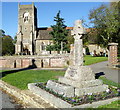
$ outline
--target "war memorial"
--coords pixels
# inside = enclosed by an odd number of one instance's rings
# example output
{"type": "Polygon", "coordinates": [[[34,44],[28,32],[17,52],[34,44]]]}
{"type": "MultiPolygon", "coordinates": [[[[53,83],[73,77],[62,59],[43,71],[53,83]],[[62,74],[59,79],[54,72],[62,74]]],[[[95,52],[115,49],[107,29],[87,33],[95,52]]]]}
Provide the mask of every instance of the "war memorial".
{"type": "Polygon", "coordinates": [[[117,55],[118,51],[117,49],[118,43],[109,43],[108,64],[103,68],[101,66],[104,62],[97,67],[98,64],[92,66],[90,65],[85,65],[84,58],[84,52],[83,39],[87,33],[85,27],[84,28],[81,20],[76,20],[73,27],[67,27],[69,33],[74,39],[74,43],[71,48],[70,53],[61,52],[58,54],[54,50],[52,54],[48,51],[46,51],[46,46],[52,44],[53,42],[51,39],[52,36],[48,33],[51,31],[51,28],[39,28],[37,25],[37,9],[33,3],[29,5],[22,5],[18,4],[18,24],[17,41],[15,45],[15,56],[4,56],[0,57],[0,67],[4,69],[2,73],[2,77],[3,81],[0,79],[0,88],[8,93],[12,95],[22,102],[25,108],[41,108],[48,109],[52,108],[61,109],[67,109],[65,108],[76,110],[76,108],[96,108],[102,105],[109,104],[114,101],[118,100],[120,96],[120,90],[118,82],[119,81],[113,82],[104,78],[105,74],[109,78],[111,74],[106,74],[102,69],[106,71],[109,69],[109,71],[107,72],[119,70],[119,67],[117,67],[118,63],[117,55]],[[6,77],[10,78],[7,83],[6,77]],[[96,73],[95,69],[98,70],[99,73],[96,73]],[[62,70],[61,74],[58,73],[62,70]],[[9,76],[13,74],[13,77],[9,76]],[[52,74],[54,71],[55,75],[52,74]],[[18,74],[18,79],[16,78],[18,74]],[[101,79],[99,78],[103,75],[101,79]],[[23,75],[20,77],[19,75],[23,75]],[[64,76],[63,74],[64,71],[64,76]]]}
{"type": "Polygon", "coordinates": [[[68,99],[74,97],[78,97],[88,95],[98,94],[100,93],[102,94],[109,91],[109,89],[108,85],[103,84],[102,80],[96,79],[95,80],[95,75],[90,67],[86,66],[83,66],[83,56],[82,47],[83,49],[82,37],[84,37],[85,31],[84,26],[83,28],[82,23],[80,20],[76,20],[75,23],[74,27],[71,33],[73,34],[75,42],[74,43],[74,51],[72,65],[69,66],[66,71],[64,77],[60,77],[59,76],[58,81],[54,80],[48,80],[46,84],[44,86],[40,86],[43,84],[42,82],[37,84],[38,83],[32,83],[28,84],[28,89],[34,93],[35,94],[41,97],[51,104],[55,107],[60,108],[85,108],[94,107],[100,104],[101,102],[98,104],[96,102],[95,106],[93,102],[93,104],[87,104],[72,106],[74,105],[70,104],[64,100],[64,98],[68,99]],[[61,98],[57,97],[56,98],[56,94],[58,96],[64,97],[62,101],[61,98]],[[80,50],[82,51],[79,51],[80,50]],[[53,92],[50,92],[51,91],[53,92]]]}

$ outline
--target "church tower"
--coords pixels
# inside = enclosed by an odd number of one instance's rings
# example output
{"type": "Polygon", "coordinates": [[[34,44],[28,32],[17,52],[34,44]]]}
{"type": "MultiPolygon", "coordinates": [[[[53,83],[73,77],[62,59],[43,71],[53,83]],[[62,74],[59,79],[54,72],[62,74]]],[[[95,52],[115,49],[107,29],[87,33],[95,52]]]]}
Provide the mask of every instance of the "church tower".
{"type": "Polygon", "coordinates": [[[18,54],[26,54],[30,55],[28,54],[33,55],[35,52],[35,41],[36,37],[37,25],[37,10],[33,3],[29,5],[22,5],[18,4],[18,26],[17,41],[15,47],[15,53],[18,54]]]}

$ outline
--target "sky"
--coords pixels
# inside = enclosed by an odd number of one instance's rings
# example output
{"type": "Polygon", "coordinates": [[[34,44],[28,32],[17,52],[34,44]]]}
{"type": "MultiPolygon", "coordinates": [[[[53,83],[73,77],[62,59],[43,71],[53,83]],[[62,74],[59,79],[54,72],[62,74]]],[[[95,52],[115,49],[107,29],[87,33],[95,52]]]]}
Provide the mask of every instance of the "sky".
{"type": "MultiPolygon", "coordinates": [[[[34,2],[34,6],[35,5],[37,9],[37,13],[38,27],[50,27],[50,26],[55,24],[54,19],[54,18],[59,10],[61,11],[60,17],[64,18],[65,24],[66,25],[69,27],[72,27],[74,25],[74,21],[80,19],[84,19],[88,24],[89,20],[88,18],[90,10],[91,10],[98,7],[102,4],[108,4],[108,2],[34,2]]],[[[9,35],[13,37],[13,39],[15,35],[16,35],[18,27],[18,2],[2,2],[2,28],[5,32],[6,35],[9,35]]],[[[32,4],[29,2],[20,2],[20,4],[32,4]]]]}

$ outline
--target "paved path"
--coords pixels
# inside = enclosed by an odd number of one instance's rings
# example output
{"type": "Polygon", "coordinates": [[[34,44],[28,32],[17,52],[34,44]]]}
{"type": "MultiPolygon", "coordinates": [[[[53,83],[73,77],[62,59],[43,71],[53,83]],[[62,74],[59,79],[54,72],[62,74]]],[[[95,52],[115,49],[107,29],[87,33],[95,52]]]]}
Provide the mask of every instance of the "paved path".
{"type": "Polygon", "coordinates": [[[0,90],[0,110],[2,110],[3,107],[3,109],[7,108],[6,109],[8,108],[11,109],[9,108],[13,109],[14,108],[16,110],[21,108],[22,106],[16,103],[14,99],[7,94],[3,92],[0,90]]]}
{"type": "Polygon", "coordinates": [[[110,68],[107,66],[108,62],[109,61],[105,61],[103,62],[98,63],[90,65],[89,65],[95,73],[104,72],[106,78],[118,83],[119,82],[120,84],[120,80],[118,78],[120,75],[120,69],[116,69],[110,68]]]}

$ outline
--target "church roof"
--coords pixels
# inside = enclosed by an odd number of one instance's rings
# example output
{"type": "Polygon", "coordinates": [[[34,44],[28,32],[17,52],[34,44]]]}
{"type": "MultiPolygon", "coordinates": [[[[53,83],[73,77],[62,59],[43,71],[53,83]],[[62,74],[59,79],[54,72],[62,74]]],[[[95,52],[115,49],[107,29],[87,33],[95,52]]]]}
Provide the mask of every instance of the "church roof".
{"type": "Polygon", "coordinates": [[[52,30],[48,30],[44,28],[38,28],[38,34],[37,39],[42,40],[49,40],[53,37],[49,34],[51,31],[52,30]]]}
{"type": "MultiPolygon", "coordinates": [[[[37,40],[51,40],[52,39],[52,35],[49,33],[53,30],[52,29],[51,27],[40,27],[42,28],[38,28],[37,31],[37,40]]],[[[67,30],[72,30],[74,28],[72,27],[66,27],[67,30]]],[[[86,29],[87,33],[88,32],[92,29],[87,28],[89,29],[86,29]]],[[[69,31],[68,36],[71,36],[71,31],[69,31]]]]}
{"type": "MultiPolygon", "coordinates": [[[[52,35],[48,34],[52,31],[52,28],[50,27],[44,27],[36,29],[38,30],[38,33],[37,40],[48,40],[52,39],[52,35]]],[[[72,27],[66,27],[67,30],[72,30],[74,28],[72,27]]],[[[70,33],[69,32],[69,34],[70,34],[70,33]]]]}

